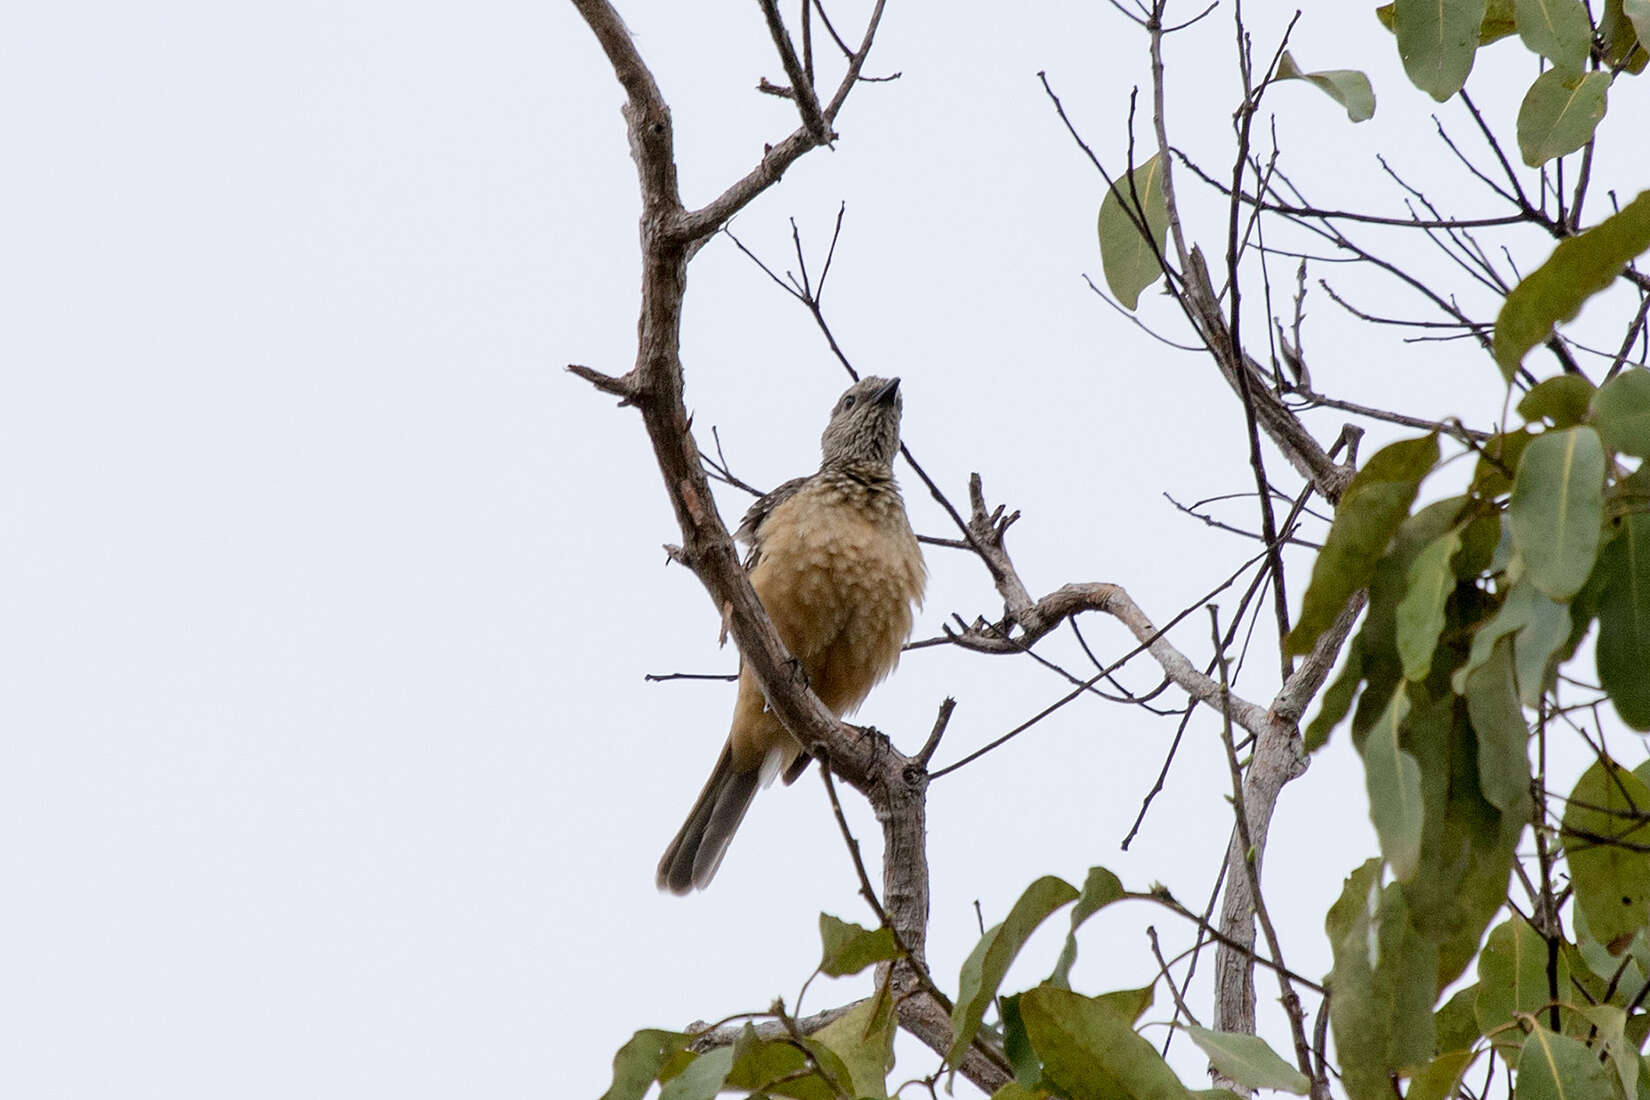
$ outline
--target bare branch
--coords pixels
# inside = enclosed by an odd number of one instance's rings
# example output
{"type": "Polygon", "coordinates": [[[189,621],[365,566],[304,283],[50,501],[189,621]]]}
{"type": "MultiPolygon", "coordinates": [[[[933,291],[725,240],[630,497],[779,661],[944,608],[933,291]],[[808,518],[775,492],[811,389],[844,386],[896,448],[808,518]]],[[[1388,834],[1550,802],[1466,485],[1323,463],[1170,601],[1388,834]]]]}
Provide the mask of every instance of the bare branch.
{"type": "MultiPolygon", "coordinates": [[[[1298,996],[1289,981],[1283,959],[1281,944],[1265,904],[1260,885],[1254,836],[1245,802],[1243,777],[1231,728],[1230,712],[1223,705],[1222,742],[1225,749],[1231,782],[1237,846],[1241,851],[1247,892],[1252,900],[1254,912],[1263,929],[1271,956],[1278,964],[1277,971],[1282,999],[1290,1024],[1296,1050],[1298,1069],[1311,1080],[1313,1076],[1311,1053],[1304,1029],[1304,1016],[1298,996]]],[[[1229,674],[1224,644],[1219,627],[1218,609],[1210,604],[1211,630],[1223,696],[1229,691],[1229,674]]],[[[1329,1100],[1325,1081],[1316,1100],[1329,1100]]]]}
{"type": "Polygon", "coordinates": [[[819,145],[828,144],[834,137],[821,113],[810,75],[798,58],[788,33],[783,24],[775,0],[758,0],[771,36],[792,85],[792,98],[797,103],[804,127],[819,145]]]}

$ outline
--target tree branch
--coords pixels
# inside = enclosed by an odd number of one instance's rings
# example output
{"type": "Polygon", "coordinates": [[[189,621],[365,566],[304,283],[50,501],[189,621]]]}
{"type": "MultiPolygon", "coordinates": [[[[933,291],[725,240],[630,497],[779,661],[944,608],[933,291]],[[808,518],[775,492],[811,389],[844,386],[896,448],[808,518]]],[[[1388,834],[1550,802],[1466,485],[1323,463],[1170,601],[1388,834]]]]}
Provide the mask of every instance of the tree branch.
{"type": "MultiPolygon", "coordinates": [[[[678,352],[687,264],[699,243],[772,182],[787,165],[819,142],[803,129],[766,154],[761,165],[702,210],[684,216],[679,199],[670,112],[620,17],[606,0],[572,0],[605,52],[628,98],[623,112],[641,191],[642,296],[635,367],[620,379],[584,367],[573,371],[606,392],[621,394],[641,415],[684,540],[676,556],[702,582],[775,715],[808,752],[826,756],[834,772],[869,798],[883,831],[883,906],[910,958],[895,965],[889,986],[904,1026],[926,1042],[949,1044],[949,1018],[922,989],[912,965],[925,957],[929,897],[925,827],[926,768],[895,749],[884,736],[869,736],[834,717],[804,682],[756,596],[717,509],[683,401],[683,374],[678,352]]],[[[880,0],[868,21],[865,36],[824,116],[829,123],[856,82],[883,10],[880,0]]],[[[964,1061],[963,1073],[989,1093],[1008,1080],[1008,1074],[980,1056],[964,1061]]]]}

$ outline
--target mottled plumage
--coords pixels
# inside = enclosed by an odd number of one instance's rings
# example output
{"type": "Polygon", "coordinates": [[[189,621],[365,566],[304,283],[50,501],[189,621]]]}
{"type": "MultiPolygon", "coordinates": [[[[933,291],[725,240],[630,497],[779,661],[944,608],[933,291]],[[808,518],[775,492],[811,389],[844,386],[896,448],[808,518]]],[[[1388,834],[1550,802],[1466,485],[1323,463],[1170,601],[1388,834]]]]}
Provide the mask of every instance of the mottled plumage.
{"type": "MultiPolygon", "coordinates": [[[[896,664],[912,626],[913,604],[920,607],[927,573],[890,466],[898,445],[901,404],[897,379],[864,378],[841,395],[822,438],[823,461],[817,474],[788,481],[753,504],[735,535],[751,547],[746,564],[754,588],[780,636],[826,707],[839,716],[853,712],[896,664]]],[[[692,812],[658,865],[658,886],[679,894],[705,886],[712,878],[757,789],[781,771],[790,783],[808,764],[801,748],[766,707],[760,686],[743,670],[728,741],[692,812]]]]}

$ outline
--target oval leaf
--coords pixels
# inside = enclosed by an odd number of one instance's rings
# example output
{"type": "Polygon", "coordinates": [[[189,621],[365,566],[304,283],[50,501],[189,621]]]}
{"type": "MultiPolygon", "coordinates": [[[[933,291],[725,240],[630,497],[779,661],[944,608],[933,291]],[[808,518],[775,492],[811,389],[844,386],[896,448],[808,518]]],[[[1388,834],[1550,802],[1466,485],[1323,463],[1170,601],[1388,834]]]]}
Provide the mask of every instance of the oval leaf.
{"type": "Polygon", "coordinates": [[[1397,646],[1406,679],[1414,681],[1425,680],[1430,671],[1434,652],[1445,623],[1445,604],[1457,584],[1450,560],[1461,544],[1461,527],[1456,527],[1426,546],[1415,558],[1408,569],[1408,587],[1396,610],[1397,646]]]}
{"type": "Polygon", "coordinates": [[[1529,791],[1528,732],[1514,683],[1513,644],[1511,639],[1504,638],[1493,647],[1491,657],[1467,678],[1466,695],[1469,715],[1478,744],[1477,764],[1480,789],[1486,801],[1503,811],[1519,812],[1524,809],[1529,791]]]}
{"type": "Polygon", "coordinates": [[[1635,31],[1640,47],[1646,47],[1650,42],[1650,0],[1622,0],[1621,6],[1624,17],[1628,20],[1635,31]]]}
{"type": "Polygon", "coordinates": [[[1400,881],[1407,881],[1414,873],[1420,853],[1423,820],[1420,769],[1414,757],[1400,747],[1402,723],[1410,708],[1406,693],[1399,689],[1374,728],[1369,731],[1363,748],[1371,819],[1375,826],[1383,855],[1400,881]]]}
{"type": "Polygon", "coordinates": [[[1530,581],[1551,599],[1563,601],[1575,596],[1591,573],[1597,556],[1603,509],[1604,450],[1596,432],[1589,426],[1545,433],[1530,443],[1521,459],[1507,513],[1514,546],[1522,554],[1530,581]]]}
{"type": "Polygon", "coordinates": [[[1518,631],[1515,642],[1515,671],[1520,703],[1528,707],[1537,707],[1552,678],[1558,652],[1573,631],[1570,603],[1554,601],[1539,593],[1534,593],[1529,621],[1518,631]]]}
{"type": "Polygon", "coordinates": [[[1650,787],[1632,773],[1607,759],[1593,763],[1575,786],[1562,819],[1563,841],[1576,901],[1594,938],[1617,951],[1650,919],[1650,851],[1636,851],[1622,845],[1650,846],[1650,822],[1642,818],[1650,808],[1650,787]]]}
{"type": "Polygon", "coordinates": [[[1604,385],[1592,397],[1591,410],[1604,443],[1613,449],[1635,456],[1650,456],[1650,370],[1636,367],[1626,371],[1604,385]]]}
{"type": "MultiPolygon", "coordinates": [[[[1479,32],[1479,46],[1487,45],[1517,32],[1513,11],[1514,0],[1488,0],[1479,32]]],[[[1389,3],[1376,8],[1375,14],[1387,31],[1395,31],[1395,4],[1389,3]]]]}
{"type": "Polygon", "coordinates": [[[1580,73],[1592,44],[1592,26],[1586,10],[1580,0],[1515,0],[1515,16],[1517,29],[1525,45],[1533,51],[1549,59],[1555,67],[1574,73],[1580,73]]]}
{"type": "Polygon", "coordinates": [[[1098,217],[1098,232],[1104,277],[1110,290],[1127,309],[1135,310],[1140,293],[1159,279],[1163,273],[1159,257],[1165,242],[1168,222],[1159,155],[1154,155],[1115,183],[1102,200],[1098,217]]]}
{"type": "Polygon", "coordinates": [[[1286,1062],[1259,1036],[1215,1031],[1195,1026],[1187,1026],[1182,1028],[1205,1054],[1216,1071],[1235,1082],[1253,1089],[1273,1089],[1306,1096],[1310,1088],[1310,1080],[1295,1067],[1286,1062]]]}
{"type": "Polygon", "coordinates": [[[1602,584],[1598,609],[1599,631],[1595,652],[1599,677],[1623,721],[1638,731],[1650,731],[1650,644],[1650,515],[1630,512],[1619,519],[1621,530],[1604,550],[1599,562],[1602,584]]]}
{"type": "Polygon", "coordinates": [[[1510,381],[1527,351],[1547,339],[1554,325],[1575,317],[1587,299],[1612,283],[1628,262],[1650,247],[1650,190],[1615,214],[1585,232],[1559,243],[1549,258],[1510,292],[1497,317],[1494,338],[1494,355],[1506,379],[1510,381]]]}
{"type": "Polygon", "coordinates": [[[1395,0],[1393,16],[1399,51],[1406,73],[1414,84],[1441,103],[1461,89],[1472,67],[1487,6],[1485,0],[1395,0]]]}
{"type": "Polygon", "coordinates": [[[1607,1071],[1600,1062],[1597,1052],[1578,1040],[1557,1034],[1537,1024],[1525,1039],[1517,1067],[1517,1100],[1614,1100],[1614,1094],[1607,1071]]]}
{"type": "Polygon", "coordinates": [[[1551,69],[1538,77],[1524,97],[1517,120],[1517,137],[1524,163],[1535,168],[1549,160],[1574,152],[1587,144],[1606,112],[1610,74],[1603,72],[1580,74],[1562,69],[1551,69]]]}
{"type": "MultiPolygon", "coordinates": [[[[1474,1007],[1477,1022],[1482,1033],[1511,1025],[1517,1015],[1536,1013],[1553,999],[1547,971],[1547,945],[1541,935],[1520,916],[1515,915],[1492,931],[1479,958],[1477,971],[1479,979],[1474,1007]]],[[[1515,1028],[1497,1037],[1500,1042],[1516,1044],[1519,1034],[1515,1028]]],[[[1567,973],[1560,972],[1559,995],[1562,999],[1568,989],[1567,973]]]]}
{"type": "Polygon", "coordinates": [[[1595,389],[1585,377],[1573,374],[1561,374],[1544,380],[1529,390],[1517,405],[1517,412],[1528,421],[1549,420],[1554,427],[1565,428],[1579,424],[1587,414],[1595,389]]]}
{"type": "Polygon", "coordinates": [[[1104,1001],[1044,986],[1026,991],[1019,999],[1020,1014],[1027,1036],[1043,1064],[1045,1075],[1071,1100],[1189,1100],[1189,1093],[1152,1044],[1140,1037],[1114,1006],[1104,1001]]]}

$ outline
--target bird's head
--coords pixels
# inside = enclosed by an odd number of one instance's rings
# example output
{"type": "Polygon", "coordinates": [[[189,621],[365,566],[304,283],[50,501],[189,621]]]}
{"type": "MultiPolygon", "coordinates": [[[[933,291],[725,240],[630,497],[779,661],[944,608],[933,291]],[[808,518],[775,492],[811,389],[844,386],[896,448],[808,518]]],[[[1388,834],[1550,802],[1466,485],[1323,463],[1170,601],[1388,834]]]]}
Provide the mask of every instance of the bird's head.
{"type": "Polygon", "coordinates": [[[902,407],[898,378],[864,377],[847,389],[834,406],[829,422],[821,438],[824,467],[866,463],[890,465],[899,447],[899,429],[902,407]]]}

